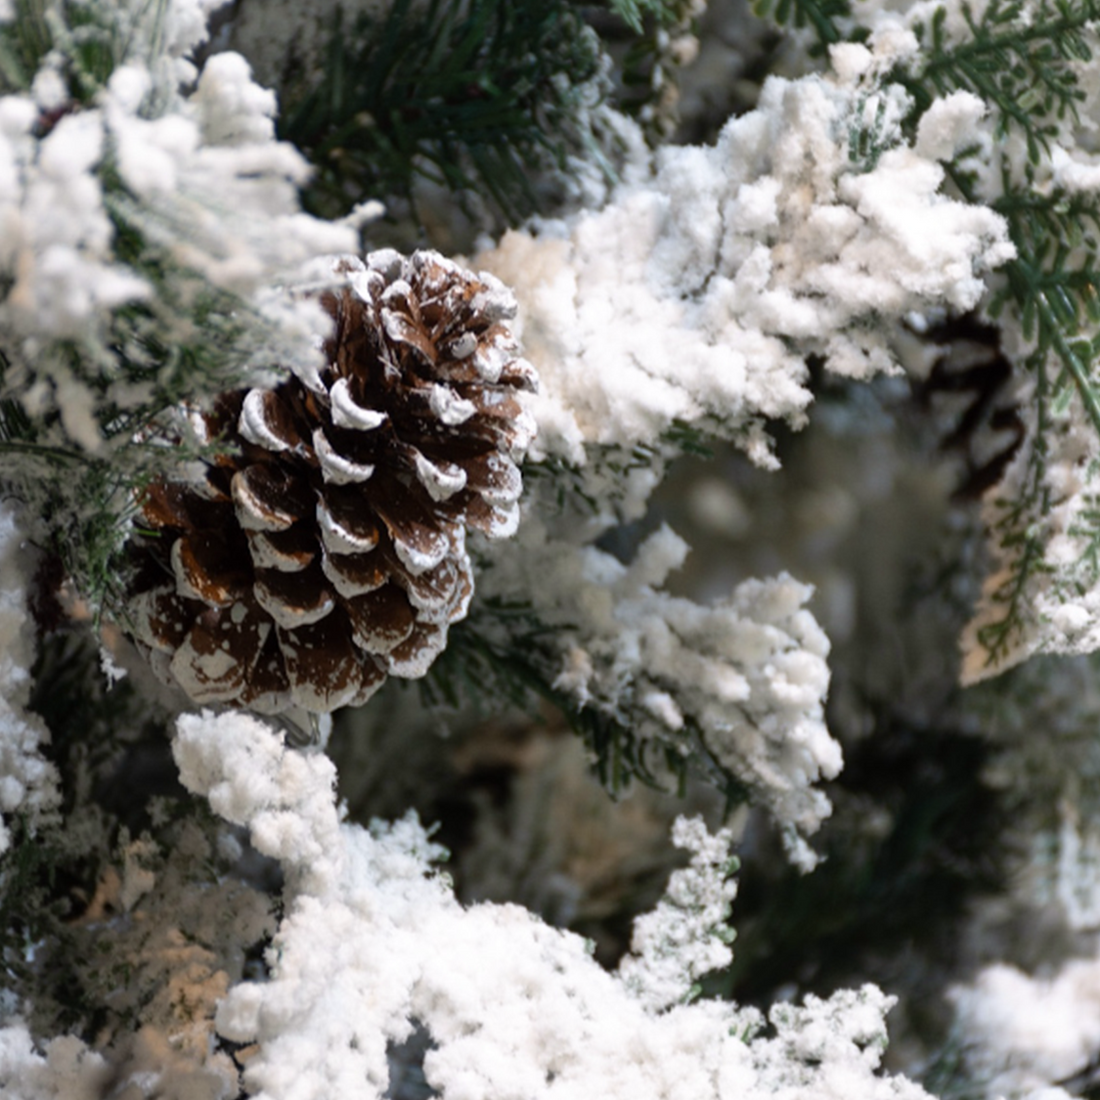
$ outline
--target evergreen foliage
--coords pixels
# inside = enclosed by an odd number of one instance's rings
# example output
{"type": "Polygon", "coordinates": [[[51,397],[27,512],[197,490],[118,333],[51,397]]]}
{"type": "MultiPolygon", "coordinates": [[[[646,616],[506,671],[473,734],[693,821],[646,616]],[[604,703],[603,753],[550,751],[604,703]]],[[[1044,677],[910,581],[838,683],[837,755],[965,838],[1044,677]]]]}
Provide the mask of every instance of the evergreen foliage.
{"type": "MultiPolygon", "coordinates": [[[[990,598],[1004,613],[980,626],[977,637],[991,666],[1006,660],[1033,617],[1024,596],[1036,574],[1051,571],[1045,562],[1046,526],[1051,504],[1046,475],[1050,438],[1073,393],[1100,436],[1100,392],[1095,367],[1100,310],[1097,229],[1100,224],[1100,203],[1094,193],[1074,194],[1040,176],[1039,165],[1061,133],[1079,123],[1078,109],[1085,97],[1075,65],[1094,56],[1100,8],[1089,0],[1043,0],[1033,7],[993,0],[977,19],[966,3],[962,8],[970,38],[953,42],[945,32],[946,11],[940,7],[928,25],[915,28],[923,46],[918,64],[892,75],[914,96],[913,125],[936,95],[964,89],[979,95],[996,115],[995,136],[1001,142],[1016,132],[1025,138],[1027,161],[1021,166],[1002,156],[999,194],[987,195],[972,161],[978,151],[965,149],[952,166],[952,180],[968,202],[987,201],[1006,218],[1018,256],[1004,267],[1004,281],[988,301],[988,315],[1018,324],[1030,349],[1021,365],[1035,378],[1033,433],[1022,492],[996,498],[992,534],[1010,566],[990,598]]],[[[1087,588],[1096,582],[1095,555],[1086,554],[1073,582],[1087,588]]],[[[1092,546],[1100,539],[1100,528],[1086,532],[1092,546]]]]}
{"type": "Polygon", "coordinates": [[[681,17],[682,0],[608,0],[610,9],[618,16],[636,33],[643,33],[645,17],[653,17],[659,25],[667,25],[676,21],[681,17]]]}
{"type": "Polygon", "coordinates": [[[491,599],[483,601],[478,612],[453,628],[446,651],[432,666],[421,689],[427,706],[457,708],[471,704],[490,713],[504,702],[538,720],[540,704],[549,704],[562,714],[591,753],[593,773],[613,798],[626,793],[634,781],[682,795],[690,776],[702,778],[722,791],[728,809],[750,800],[750,790],[712,756],[698,727],[689,721],[677,738],[662,743],[638,737],[630,725],[630,700],[623,699],[615,707],[597,700],[584,705],[554,684],[561,655],[550,642],[561,628],[542,623],[529,605],[510,605],[491,599]]]}
{"type": "MultiPolygon", "coordinates": [[[[1035,622],[1028,595],[1035,579],[1052,571],[1045,559],[1051,503],[1046,477],[1051,439],[1072,400],[1076,400],[1100,437],[1100,380],[1095,365],[1100,343],[1100,267],[1097,238],[1100,204],[1095,192],[1072,193],[1049,178],[1050,151],[1081,122],[1079,111],[1088,96],[1080,81],[1079,66],[1095,56],[1100,9],[1092,0],[993,0],[977,10],[964,0],[958,8],[963,20],[949,21],[948,5],[936,5],[930,18],[913,23],[920,49],[882,79],[903,86],[912,98],[905,129],[913,136],[924,113],[939,98],[961,90],[979,96],[994,116],[994,139],[1000,146],[1019,136],[1027,153],[1022,162],[1005,148],[991,177],[983,168],[985,149],[966,148],[947,166],[952,184],[967,202],[988,205],[1005,217],[1016,252],[985,306],[986,315],[1019,329],[1027,349],[1017,364],[1034,378],[1032,437],[1026,451],[1028,467],[1016,487],[992,503],[991,535],[1008,565],[989,600],[1001,610],[979,626],[976,637],[988,667],[1002,667],[1035,622]]],[[[790,0],[779,5],[757,4],[756,13],[813,30],[819,51],[840,41],[864,41],[868,33],[845,2],[790,0]]],[[[1095,513],[1084,510],[1072,533],[1085,538],[1086,548],[1070,579],[1055,578],[1055,588],[1070,598],[1095,584],[1100,530],[1094,527],[1095,513]]]]}
{"type": "Polygon", "coordinates": [[[1003,139],[1014,125],[1026,134],[1030,162],[1037,163],[1041,150],[1049,154],[1049,142],[1058,135],[1060,125],[1077,118],[1077,106],[1085,97],[1072,63],[1091,59],[1093,48],[1091,31],[1100,14],[1100,7],[1088,0],[1043,0],[1032,6],[1016,0],[992,0],[976,18],[968,2],[960,6],[970,37],[956,42],[945,30],[947,13],[944,7],[937,8],[927,27],[918,22],[914,28],[922,47],[919,61],[902,81],[914,96],[917,112],[922,114],[936,94],[943,95],[960,88],[976,93],[997,112],[996,134],[1003,139]]]}
{"type": "Polygon", "coordinates": [[[573,5],[564,0],[535,5],[518,0],[433,0],[425,7],[398,0],[378,24],[361,12],[350,27],[335,23],[321,80],[298,95],[289,87],[280,120],[280,134],[308,153],[318,172],[305,194],[306,206],[329,217],[339,216],[365,198],[394,196],[406,200],[416,212],[415,179],[421,175],[457,194],[477,192],[490,198],[505,219],[521,219],[540,208],[537,180],[546,168],[563,170],[570,154],[599,155],[599,139],[591,113],[603,92],[599,43],[573,5]]]}
{"type": "Polygon", "coordinates": [[[813,53],[821,54],[830,45],[847,40],[859,41],[866,36],[866,28],[855,27],[849,34],[851,7],[847,0],[754,0],[753,11],[759,18],[770,18],[781,26],[792,26],[799,29],[808,28],[815,34],[816,42],[813,53]]]}
{"type": "MultiPolygon", "coordinates": [[[[607,594],[608,606],[595,627],[568,622],[571,605],[479,594],[420,685],[425,705],[442,709],[514,707],[533,717],[554,706],[582,738],[597,777],[614,796],[636,781],[681,794],[700,776],[731,808],[767,791],[786,808],[790,836],[829,811],[817,783],[840,753],[822,721],[827,642],[789,576],[730,599],[718,624],[662,587],[683,543],[669,531],[647,560],[637,532],[647,493],[677,455],[710,456],[711,432],[766,450],[756,395],[728,415],[701,400],[696,420],[675,419],[633,446],[574,441],[583,462],[551,452],[526,465],[526,504],[544,510],[549,543],[575,552],[576,609],[607,594]],[[567,645],[573,641],[588,670],[570,691],[567,645]],[[651,645],[679,668],[642,669],[651,645]],[[634,631],[627,656],[615,649],[619,632],[634,631]],[[646,634],[650,613],[665,631],[646,634]]],[[[913,28],[920,48],[888,73],[871,72],[848,135],[851,178],[864,182],[888,153],[912,151],[927,113],[955,91],[976,94],[994,115],[993,148],[964,148],[924,197],[960,199],[1003,216],[1017,254],[993,278],[983,314],[1016,336],[1016,365],[1031,377],[1022,473],[992,501],[992,535],[1009,563],[992,598],[1001,610],[977,635],[990,664],[1006,662],[1033,617],[1029,586],[1046,574],[1068,599],[1100,582],[1100,490],[1089,493],[1070,533],[1084,544],[1080,560],[1055,575],[1048,558],[1052,455],[1071,413],[1082,412],[1100,440],[1100,200],[1052,181],[1051,159],[1089,101],[1078,67],[1094,58],[1100,0],[993,0],[977,13],[964,3],[960,22],[944,5],[913,28]],[[879,96],[887,83],[908,93],[879,96]]],[[[572,0],[395,0],[383,17],[338,16],[319,81],[288,76],[278,133],[309,156],[313,178],[278,169],[312,212],[335,221],[369,197],[405,204],[423,228],[422,180],[482,220],[487,207],[500,227],[555,208],[547,194],[580,164],[615,180],[610,141],[600,116],[613,84],[598,18],[572,0]]],[[[160,474],[212,453],[188,428],[188,410],[282,360],[261,335],[271,321],[256,301],[187,259],[188,224],[126,182],[120,147],[109,139],[93,172],[111,231],[110,259],[149,291],[100,312],[85,338],[62,334],[36,346],[0,332],[0,489],[21,498],[42,523],[29,531],[89,602],[96,627],[104,610],[126,627],[124,542],[142,489],[160,474]],[[64,377],[78,386],[95,438],[76,438],[60,401],[32,400],[64,377]]],[[[807,941],[818,957],[854,958],[853,934],[895,951],[924,907],[935,922],[955,918],[963,886],[990,881],[1001,851],[971,824],[1001,824],[979,784],[987,753],[959,736],[906,728],[853,754],[840,809],[885,803],[893,816],[882,834],[841,834],[830,852],[837,876],[808,890],[791,874],[771,898],[746,896],[761,918],[742,938],[736,994],[770,995],[785,976],[769,968],[778,950],[786,964],[807,941]]],[[[161,727],[130,690],[104,691],[91,644],[60,635],[45,643],[32,705],[53,733],[52,756],[70,783],[97,787],[66,795],[65,813],[93,805],[113,846],[173,815],[165,803],[133,803],[110,787],[154,741],[171,788],[161,727]]],[[[0,25],[0,93],[27,93],[44,63],[61,75],[69,99],[38,118],[32,138],[42,142],[69,115],[103,110],[112,77],[124,62],[160,54],[166,0],[140,5],[14,0],[15,18],[0,25]]],[[[73,868],[88,851],[40,844],[18,819],[0,869],[0,963],[12,988],[70,982],[62,968],[44,982],[27,961],[48,937],[59,960],[74,949],[56,898],[67,873],[71,898],[90,894],[99,865],[73,868]]],[[[630,42],[616,64],[622,99],[653,135],[668,34],[693,18],[689,0],[605,0],[630,42]]],[[[754,0],[756,14],[812,33],[815,53],[872,38],[848,0],[754,0]]],[[[759,333],[752,352],[784,346],[792,361],[774,359],[774,414],[801,420],[799,356],[837,333],[759,333]]],[[[766,222],[784,184],[766,168],[767,186],[748,178],[735,199],[766,222]]],[[[306,814],[273,779],[270,805],[252,788],[257,813],[306,814]]],[[[234,737],[246,746],[248,718],[222,740],[209,713],[200,732],[229,760],[234,737]]],[[[277,852],[304,898],[311,856],[289,850],[277,852]]],[[[90,1036],[103,1024],[90,997],[63,1019],[90,1036]]],[[[886,352],[870,308],[851,324],[875,331],[859,352],[886,352]]],[[[263,732],[279,768],[311,767],[263,732]]],[[[163,90],[153,83],[138,112],[142,124],[157,117],[163,90]]],[[[728,281],[731,295],[758,293],[715,265],[706,282],[728,281]]],[[[191,885],[226,885],[211,856],[191,885]]],[[[213,771],[188,785],[205,796],[214,788],[213,771]]],[[[509,563],[484,551],[482,575],[509,563]]],[[[409,882],[439,885],[417,864],[409,882]]],[[[854,202],[828,211],[858,222],[854,202]]],[[[822,125],[821,147],[845,149],[822,125]]],[[[675,308],[699,305],[682,286],[675,308]]],[[[347,827],[332,810],[330,839],[347,827]]],[[[1092,487],[1100,473],[1094,462],[1082,475],[1092,487]]],[[[140,1008],[121,1020],[138,1030],[140,1008]]],[[[275,974],[284,946],[267,956],[275,974]]],[[[172,833],[157,834],[168,854],[172,833]]]]}
{"type": "MultiPolygon", "coordinates": [[[[271,364],[273,350],[292,354],[300,333],[285,334],[280,319],[238,274],[217,272],[224,240],[210,225],[223,213],[202,190],[218,169],[208,160],[195,174],[203,178],[182,204],[163,195],[164,151],[153,147],[136,154],[139,162],[150,156],[157,171],[143,192],[131,180],[136,155],[121,148],[126,139],[143,138],[181,103],[179,82],[195,69],[169,50],[171,0],[110,4],[19,0],[13,20],[0,24],[0,92],[31,98],[36,75],[58,78],[20,151],[28,160],[12,168],[27,196],[36,187],[55,188],[60,228],[53,284],[35,285],[36,265],[24,264],[32,279],[13,302],[14,278],[0,279],[5,311],[0,359],[0,453],[4,458],[3,482],[45,520],[43,542],[61,560],[97,619],[104,610],[125,618],[120,598],[126,566],[118,554],[133,515],[135,498],[150,480],[206,453],[187,421],[187,410],[271,364]],[[63,127],[85,118],[97,149],[90,164],[68,165],[77,197],[50,181],[68,152],[63,139],[47,169],[45,150],[63,127]],[[57,274],[64,258],[89,265],[88,282],[111,286],[102,303],[84,288],[83,321],[72,331],[54,321],[54,310],[65,316],[68,274],[57,274]],[[125,67],[127,80],[141,83],[140,102],[121,104],[111,79],[125,67]],[[72,229],[81,216],[103,220],[94,230],[72,229]],[[201,233],[191,221],[206,202],[201,233]]],[[[243,183],[277,204],[274,177],[288,174],[289,161],[252,165],[243,183]]],[[[32,249],[13,226],[14,248],[32,249]]],[[[198,144],[202,129],[192,113],[189,121],[198,144]]],[[[186,142],[172,150],[186,158],[186,142]]],[[[242,180],[227,174],[222,185],[242,180]]]]}

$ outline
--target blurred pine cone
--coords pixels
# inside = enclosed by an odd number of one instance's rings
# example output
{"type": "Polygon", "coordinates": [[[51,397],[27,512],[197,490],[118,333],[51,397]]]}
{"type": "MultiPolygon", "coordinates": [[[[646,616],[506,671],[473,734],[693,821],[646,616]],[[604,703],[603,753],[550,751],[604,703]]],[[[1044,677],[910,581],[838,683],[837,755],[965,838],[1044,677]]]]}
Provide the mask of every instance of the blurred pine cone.
{"type": "Polygon", "coordinates": [[[534,390],[537,379],[503,323],[515,314],[514,298],[492,275],[475,275],[433,252],[418,252],[408,259],[388,250],[334,263],[340,286],[320,296],[335,325],[325,346],[326,368],[310,377],[291,376],[274,388],[223,393],[201,420],[209,441],[225,443],[227,451],[205,464],[201,479],[154,483],[143,496],[140,525],[151,530],[132,539],[137,568],[129,607],[132,633],[162,680],[179,685],[197,702],[230,703],[273,714],[295,705],[318,713],[367,700],[388,675],[419,677],[444,647],[449,624],[465,616],[474,585],[465,540],[467,526],[496,539],[515,532],[521,483],[517,462],[533,436],[533,421],[516,399],[516,390],[534,390]]]}

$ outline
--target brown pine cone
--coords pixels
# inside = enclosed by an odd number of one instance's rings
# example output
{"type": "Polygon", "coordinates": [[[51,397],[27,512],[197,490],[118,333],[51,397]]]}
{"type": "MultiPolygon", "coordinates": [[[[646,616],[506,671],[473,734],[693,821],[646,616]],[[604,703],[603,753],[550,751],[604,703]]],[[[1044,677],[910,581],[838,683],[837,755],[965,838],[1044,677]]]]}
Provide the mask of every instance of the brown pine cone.
{"type": "Polygon", "coordinates": [[[504,324],[516,311],[510,292],[490,275],[475,275],[431,251],[406,258],[388,250],[334,263],[339,286],[320,295],[335,327],[324,347],[328,367],[312,376],[291,376],[274,388],[223,393],[202,419],[209,440],[225,442],[227,451],[205,465],[201,479],[153,483],[142,498],[139,526],[150,530],[131,540],[138,566],[130,603],[131,631],[162,679],[179,685],[197,702],[234,704],[271,714],[295,705],[318,713],[365,701],[389,675],[421,677],[444,646],[449,624],[465,616],[474,585],[465,540],[468,526],[495,539],[515,532],[522,479],[516,464],[533,436],[533,421],[516,399],[516,390],[534,390],[537,381],[504,324]]]}

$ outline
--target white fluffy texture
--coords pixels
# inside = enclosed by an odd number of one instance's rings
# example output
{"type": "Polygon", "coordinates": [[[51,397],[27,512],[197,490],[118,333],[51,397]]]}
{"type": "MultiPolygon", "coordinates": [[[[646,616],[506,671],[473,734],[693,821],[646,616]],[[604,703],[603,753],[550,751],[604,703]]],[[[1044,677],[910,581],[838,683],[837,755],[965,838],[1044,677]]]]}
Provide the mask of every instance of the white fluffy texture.
{"type": "Polygon", "coordinates": [[[651,1011],[669,1008],[688,999],[699,977],[729,965],[734,955],[723,935],[737,884],[728,877],[732,869],[730,854],[731,834],[727,829],[711,836],[700,818],[678,817],[673,826],[672,843],[693,853],[689,867],[672,873],[664,897],[653,911],[635,919],[630,954],[621,961],[618,974],[628,989],[651,1011]]]}
{"type": "MultiPolygon", "coordinates": [[[[1016,399],[1028,424],[1028,440],[1013,459],[999,485],[987,497],[983,510],[994,568],[986,580],[975,613],[962,638],[962,681],[969,684],[999,673],[1039,653],[1082,654],[1100,650],[1100,575],[1088,533],[1096,530],[1097,463],[1100,452],[1096,429],[1074,394],[1068,409],[1051,408],[1042,434],[1047,452],[1040,462],[1034,454],[1035,397],[1024,391],[1016,399]],[[1034,539],[1041,567],[1032,571],[1024,585],[1017,583],[1018,546],[1004,544],[1002,532],[1026,530],[1034,539]],[[991,653],[987,632],[1003,619],[1014,598],[1013,618],[1022,628],[1013,632],[1006,645],[991,653]],[[1032,501],[1045,497],[1041,507],[1033,503],[1026,508],[1026,520],[1005,525],[1006,514],[1029,496],[1032,501]],[[1038,489],[1029,483],[1039,467],[1046,469],[1038,489]]],[[[1077,135],[1095,138],[1095,118],[1100,116],[1100,65],[1095,61],[1078,69],[1087,98],[1080,106],[1081,118],[1088,121],[1079,129],[1067,121],[1046,158],[1035,169],[1034,189],[1041,193],[1055,187],[1071,193],[1100,193],[1100,157],[1076,144],[1077,135]]],[[[1004,347],[1019,360],[1032,350],[1032,344],[1007,319],[1001,319],[1004,347]]],[[[1091,257],[1080,247],[1064,258],[1067,271],[1093,263],[1091,257]]],[[[1100,327],[1086,319],[1071,335],[1074,341],[1096,339],[1100,327]]],[[[1052,354],[1046,368],[1048,377],[1056,377],[1064,370],[1061,361],[1052,354]]]]}
{"type": "Polygon", "coordinates": [[[258,364],[275,359],[292,368],[316,363],[315,336],[327,330],[327,321],[316,303],[297,302],[277,288],[296,279],[302,265],[319,254],[356,250],[358,237],[352,227],[323,223],[300,212],[296,190],[309,174],[308,163],[291,145],[274,140],[275,96],[252,82],[248,63],[236,53],[221,53],[208,59],[192,97],[176,111],[147,121],[133,113],[140,104],[141,70],[123,69],[113,75],[104,109],[117,145],[121,175],[142,201],[134,215],[150,240],[167,247],[174,260],[211,283],[241,297],[273,325],[271,337],[252,350],[258,364]]]}
{"type": "Polygon", "coordinates": [[[910,103],[899,86],[878,87],[881,74],[916,50],[914,34],[895,20],[878,28],[868,44],[834,50],[838,78],[768,79],[756,110],[728,122],[714,147],[664,147],[649,176],[623,185],[605,208],[527,232],[513,231],[477,259],[516,290],[526,354],[539,368],[541,389],[531,402],[540,430],[531,454],[571,464],[598,512],[583,530],[539,521],[536,499],[517,543],[494,552],[494,567],[479,578],[479,595],[534,600],[539,617],[561,629],[558,688],[620,720],[642,741],[687,750],[694,730],[721,765],[751,787],[785,826],[798,862],[814,862],[800,840],[830,811],[827,799],[811,785],[841,768],[840,750],[823,725],[827,642],[804,605],[811,591],[787,577],[741,585],[727,602],[708,608],[659,592],[659,586],[687,549],[669,532],[652,539],[629,568],[589,545],[605,528],[643,514],[646,484],[608,485],[608,457],[645,444],[659,449],[664,434],[690,424],[734,438],[757,463],[776,466],[763,425],[767,417],[801,423],[809,401],[805,357],[818,354],[833,372],[860,379],[896,368],[887,343],[891,327],[902,318],[934,309],[972,310],[984,291],[983,275],[1014,255],[1004,220],[987,208],[964,205],[941,194],[945,159],[981,127],[982,103],[966,93],[947,97],[928,110],[913,147],[905,144],[900,125],[910,103]]]}
{"type": "MultiPolygon", "coordinates": [[[[0,97],[0,271],[14,282],[0,309],[0,323],[28,341],[27,351],[33,355],[40,342],[59,337],[86,337],[105,311],[148,294],[149,289],[142,280],[114,261],[111,248],[112,228],[105,209],[97,172],[107,147],[127,140],[109,120],[109,111],[92,110],[64,116],[38,141],[31,135],[40,111],[55,110],[62,85],[49,57],[33,85],[35,98],[13,95],[0,97]]],[[[161,94],[174,93],[176,83],[194,73],[182,56],[205,37],[207,12],[217,5],[215,0],[168,0],[151,12],[148,3],[122,2],[97,4],[97,17],[120,28],[134,62],[121,72],[142,71],[145,82],[136,96],[130,83],[128,110],[132,116],[156,83],[161,94]]],[[[59,17],[55,26],[60,34],[66,22],[59,17]]]]}
{"type": "MultiPolygon", "coordinates": [[[[564,524],[547,524],[535,514],[526,516],[516,540],[478,580],[481,596],[515,597],[518,592],[533,600],[541,620],[556,627],[555,644],[561,648],[562,663],[556,686],[586,703],[626,719],[633,734],[644,743],[691,746],[683,728],[688,721],[698,730],[710,754],[749,787],[787,829],[810,834],[830,811],[829,801],[811,784],[840,772],[842,751],[826,729],[822,705],[828,688],[828,641],[805,606],[813,590],[787,576],[742,582],[726,600],[709,607],[660,591],[660,585],[684,560],[688,546],[666,526],[648,538],[629,567],[595,547],[578,545],[564,537],[564,524]]],[[[795,860],[812,865],[813,855],[788,831],[795,860]]]]}
{"type": "Polygon", "coordinates": [[[753,1040],[759,1015],[719,1002],[701,1002],[656,1013],[592,960],[581,938],[550,928],[512,904],[460,907],[444,877],[431,874],[428,861],[439,854],[414,818],[369,831],[339,822],[330,766],[318,756],[296,763],[275,733],[249,716],[205,714],[182,720],[175,746],[185,784],[251,830],[256,845],[279,857],[287,874],[286,915],[269,954],[271,980],[234,986],[218,1011],[218,1029],[236,1042],[260,1042],[244,1073],[247,1086],[265,1100],[365,1100],[382,1097],[388,1084],[386,1041],[406,1038],[415,1019],[430,1033],[433,1045],[423,1066],[430,1085],[451,1100],[591,1100],[694,1100],[813,1096],[819,1100],[924,1100],[925,1092],[903,1079],[874,1076],[885,1040],[883,1016],[891,1001],[872,987],[774,1011],[775,1038],[753,1040]]]}
{"type": "MultiPolygon", "coordinates": [[[[195,71],[181,56],[205,35],[205,19],[212,0],[172,0],[139,6],[95,0],[105,21],[119,23],[127,52],[95,106],[62,116],[41,138],[33,134],[41,113],[56,108],[58,76],[49,60],[34,82],[35,97],[14,95],[0,97],[0,278],[9,288],[0,301],[0,333],[12,365],[9,383],[19,386],[21,370],[39,377],[24,399],[33,414],[59,407],[68,439],[91,451],[101,445],[90,394],[71,373],[65,356],[49,354],[57,340],[77,339],[108,377],[113,367],[107,332],[113,310],[126,303],[149,298],[156,293],[140,273],[117,261],[107,202],[112,202],[152,245],[160,245],[181,269],[172,282],[181,302],[202,297],[208,283],[240,297],[239,321],[252,327],[246,345],[253,364],[313,365],[319,354],[315,343],[330,323],[317,303],[296,301],[279,287],[293,280],[301,263],[320,253],[354,250],[359,242],[352,227],[323,223],[300,212],[297,189],[308,173],[308,164],[292,147],[274,138],[275,97],[252,82],[247,63],[237,54],[217,54],[208,61],[191,97],[182,99],[176,86],[195,71]],[[101,174],[107,159],[112,160],[133,198],[105,194],[101,174]]],[[[179,316],[176,330],[158,334],[166,346],[194,338],[190,317],[179,316]]],[[[120,390],[115,396],[125,408],[129,394],[120,390]]]]}
{"type": "Polygon", "coordinates": [[[332,798],[336,769],[324,754],[308,755],[286,749],[280,739],[257,720],[246,715],[227,714],[216,720],[205,710],[201,715],[182,715],[172,747],[184,787],[207,796],[215,812],[231,823],[250,826],[254,846],[264,854],[280,860],[289,871],[306,877],[299,887],[306,893],[325,892],[340,872],[337,838],[339,825],[332,798]]]}
{"type": "Polygon", "coordinates": [[[38,114],[35,103],[22,97],[8,96],[0,100],[0,269],[13,282],[0,307],[0,324],[30,343],[29,352],[49,337],[78,338],[101,312],[147,294],[148,288],[141,280],[114,262],[111,248],[112,232],[95,172],[103,154],[105,138],[103,118],[96,110],[63,117],[46,137],[36,142],[29,134],[38,114]]]}
{"type": "MultiPolygon", "coordinates": [[[[55,819],[60,799],[56,769],[42,755],[41,746],[49,741],[49,734],[43,722],[25,709],[30,694],[35,628],[26,605],[28,573],[20,532],[12,505],[0,502],[0,813],[6,816],[18,813],[26,818],[32,830],[55,819]]],[[[11,836],[0,819],[0,854],[8,848],[11,836]]]]}
{"type": "Polygon", "coordinates": [[[54,1039],[46,1045],[45,1055],[37,1051],[26,1026],[16,1021],[0,1029],[0,1100],[101,1100],[111,1083],[111,1070],[99,1055],[87,1049],[79,1039],[70,1036],[54,1039]]]}
{"type": "Polygon", "coordinates": [[[1069,927],[1076,931],[1100,928],[1100,824],[1092,820],[1082,822],[1076,806],[1067,799],[1059,806],[1061,821],[1057,841],[1057,858],[1054,880],[1055,894],[1062,907],[1069,927]]]}
{"type": "MultiPolygon", "coordinates": [[[[1018,547],[1000,545],[995,536],[990,540],[994,568],[984,583],[978,606],[962,637],[962,683],[970,684],[995,675],[1039,653],[1082,654],[1100,649],[1100,578],[1095,573],[1089,549],[1089,533],[1095,526],[1096,463],[1100,456],[1100,442],[1080,403],[1074,399],[1062,417],[1053,417],[1044,432],[1045,477],[1039,489],[1043,507],[1033,506],[1028,513],[1031,535],[1036,538],[1041,562],[1021,588],[1016,583],[1018,547]],[[1013,597],[1017,602],[1017,616],[1023,628],[1010,634],[1007,645],[993,652],[987,631],[1004,618],[1013,597]]],[[[1035,493],[1029,482],[1035,429],[1029,425],[1028,440],[1010,464],[995,491],[987,496],[982,512],[988,530],[996,532],[1007,508],[1035,493]]],[[[1024,404],[1021,414],[1031,422],[1033,415],[1024,404]]]]}
{"type": "Polygon", "coordinates": [[[1076,1076],[1100,1057],[1100,957],[1070,960],[1053,978],[1030,977],[1012,966],[999,963],[982,970],[973,984],[953,989],[951,996],[957,1012],[956,1031],[965,1053],[970,1080],[983,1082],[988,1100],[1016,1100],[1076,1076]]]}
{"type": "Polygon", "coordinates": [[[975,120],[973,97],[954,96],[936,108],[914,149],[901,144],[899,123],[907,103],[900,89],[836,83],[814,75],[791,81],[772,77],[765,83],[757,109],[728,123],[714,146],[663,148],[648,182],[624,186],[603,210],[544,226],[538,234],[510,231],[495,250],[477,258],[513,287],[520,302],[526,353],[539,369],[543,389],[533,403],[541,426],[537,452],[583,461],[582,445],[653,442],[676,421],[720,423],[760,463],[772,461],[760,434],[745,435],[761,417],[783,417],[798,424],[809,401],[803,357],[818,353],[835,372],[863,379],[893,366],[886,342],[889,321],[933,307],[973,309],[984,291],[983,274],[1013,256],[1003,219],[984,207],[970,207],[940,194],[944,173],[936,158],[949,155],[975,120]],[[877,159],[852,160],[848,145],[853,130],[865,132],[879,148],[877,159]]]}
{"type": "MultiPolygon", "coordinates": [[[[1095,528],[1096,471],[1089,466],[1100,456],[1095,427],[1086,421],[1076,396],[1066,418],[1057,409],[1047,413],[1052,423],[1042,431],[1051,453],[1037,462],[1029,440],[1017,455],[1000,484],[989,493],[983,510],[995,567],[986,581],[973,619],[962,635],[963,662],[961,678],[965,685],[995,675],[1039,653],[1078,654],[1100,649],[1100,576],[1086,551],[1085,531],[1095,528]],[[1026,532],[1041,563],[1022,586],[1012,566],[1019,546],[1005,546],[1005,533],[1018,537],[1026,532]],[[1022,627],[992,653],[989,632],[1004,618],[1010,601],[1012,619],[1022,627]],[[1028,484],[1032,469],[1046,462],[1047,475],[1037,494],[1049,494],[1049,509],[1035,505],[1035,487],[1028,484]],[[1027,517],[1020,523],[1005,517],[1022,503],[1027,517]]],[[[1003,196],[1006,177],[1019,189],[1047,195],[1054,189],[1095,197],[1100,190],[1100,158],[1096,154],[1100,124],[1100,38],[1094,25],[1081,28],[1093,57],[1071,64],[1080,98],[1065,116],[1048,115],[1047,155],[1031,165],[1021,129],[1013,124],[1006,136],[994,136],[989,118],[981,122],[978,101],[962,92],[932,106],[922,120],[915,150],[942,157],[966,143],[979,151],[965,162],[975,173],[975,192],[989,203],[1003,196]]],[[[972,21],[982,19],[986,4],[968,4],[961,0],[922,0],[905,10],[904,21],[909,27],[942,16],[939,32],[946,47],[973,41],[972,21]]],[[[999,318],[1002,347],[1009,359],[1019,364],[1034,349],[1033,338],[1023,336],[1011,310],[999,318]]],[[[1066,325],[1063,334],[1073,340],[1096,340],[1100,327],[1084,316],[1078,326],[1066,325]]],[[[1093,265],[1093,257],[1079,246],[1059,261],[1069,271],[1093,265]]],[[[1034,394],[1015,395],[1034,432],[1034,394]]],[[[1037,17],[1039,6],[1025,1],[1017,17],[1024,28],[1037,17]]],[[[1049,378],[1059,377],[1066,367],[1053,353],[1045,367],[1049,378]]],[[[875,18],[883,25],[899,25],[900,15],[881,11],[875,18]]]]}

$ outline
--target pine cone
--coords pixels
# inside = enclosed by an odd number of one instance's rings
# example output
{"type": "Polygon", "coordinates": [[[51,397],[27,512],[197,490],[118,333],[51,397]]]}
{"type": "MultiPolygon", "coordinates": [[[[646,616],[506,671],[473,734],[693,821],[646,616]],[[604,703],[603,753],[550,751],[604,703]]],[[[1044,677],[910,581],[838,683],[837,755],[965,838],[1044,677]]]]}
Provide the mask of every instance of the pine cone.
{"type": "Polygon", "coordinates": [[[197,702],[238,704],[268,714],[296,705],[317,713],[365,701],[389,675],[421,677],[445,645],[449,624],[465,616],[473,589],[466,528],[497,538],[515,532],[521,481],[516,463],[533,436],[533,422],[516,399],[516,390],[534,390],[536,378],[503,323],[515,313],[513,296],[490,275],[476,275],[429,251],[406,258],[388,250],[334,263],[343,285],[320,296],[335,326],[325,346],[327,368],[308,377],[291,376],[274,388],[223,393],[202,418],[207,438],[227,444],[226,452],[205,465],[201,479],[155,483],[142,496],[140,525],[152,530],[131,540],[138,566],[130,606],[132,632],[163,680],[178,684],[197,702]]]}

